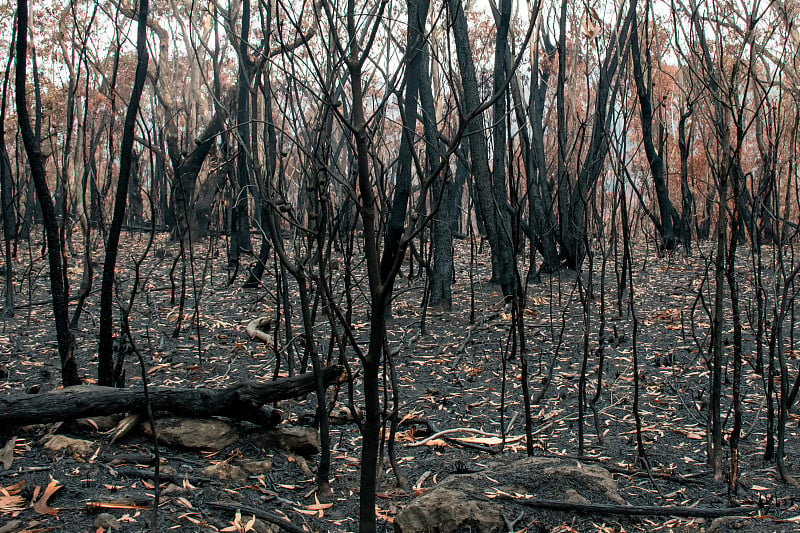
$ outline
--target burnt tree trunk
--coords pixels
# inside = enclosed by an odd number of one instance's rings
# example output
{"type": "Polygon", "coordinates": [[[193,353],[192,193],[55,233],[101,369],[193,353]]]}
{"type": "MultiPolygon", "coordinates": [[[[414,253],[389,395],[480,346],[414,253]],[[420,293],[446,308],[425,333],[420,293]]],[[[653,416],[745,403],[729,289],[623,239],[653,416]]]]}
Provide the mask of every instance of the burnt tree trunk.
{"type": "MultiPolygon", "coordinates": [[[[268,382],[251,382],[238,383],[219,390],[203,388],[189,389],[172,389],[164,387],[149,387],[149,400],[153,411],[168,411],[181,416],[205,417],[210,416],[222,416],[267,425],[275,425],[280,419],[280,414],[264,405],[269,403],[301,396],[316,391],[316,378],[312,372],[268,382]]],[[[0,398],[0,426],[23,425],[128,412],[145,412],[146,402],[143,388],[119,388],[95,386],[79,386],[37,395],[13,395],[0,398]]],[[[322,381],[326,387],[339,380],[342,375],[342,367],[330,366],[321,371],[322,381]]]]}
{"type": "MultiPolygon", "coordinates": [[[[653,103],[652,62],[647,34],[649,30],[648,18],[645,16],[643,27],[645,32],[645,45],[644,49],[645,63],[642,63],[642,53],[639,42],[638,18],[634,12],[630,34],[630,41],[633,72],[640,109],[640,120],[643,144],[655,189],[659,212],[659,219],[656,225],[661,238],[661,248],[666,251],[674,250],[678,241],[675,230],[680,224],[678,214],[670,199],[666,178],[663,153],[665,141],[663,130],[663,124],[659,122],[658,147],[655,142],[653,103]]],[[[649,6],[646,4],[643,10],[645,14],[649,13],[649,6]]],[[[636,1],[632,2],[635,10],[636,1]]]]}
{"type": "Polygon", "coordinates": [[[14,315],[13,265],[12,260],[14,255],[11,244],[12,240],[16,240],[17,223],[14,206],[14,190],[9,156],[5,145],[5,128],[6,106],[8,90],[8,81],[11,70],[10,66],[13,56],[13,50],[10,54],[3,82],[2,96],[0,94],[0,198],[2,210],[5,265],[5,287],[4,314],[9,317],[14,315]]]}
{"type": "MultiPolygon", "coordinates": [[[[628,32],[635,14],[635,3],[630,4],[627,13],[619,12],[613,41],[609,42],[605,56],[599,67],[598,82],[594,105],[594,115],[586,154],[579,169],[576,183],[570,184],[568,199],[563,197],[561,189],[559,193],[561,257],[562,263],[569,268],[579,270],[587,253],[587,209],[591,192],[603,172],[608,149],[608,135],[613,104],[612,90],[617,79],[617,71],[625,52],[623,45],[628,39],[628,32]],[[566,199],[567,205],[561,205],[566,199]]],[[[557,105],[565,105],[562,101],[557,105]]]]}
{"type": "Polygon", "coordinates": [[[691,223],[694,201],[693,194],[689,184],[689,167],[688,163],[691,141],[691,133],[687,136],[686,129],[686,123],[688,119],[692,114],[692,105],[688,103],[686,111],[681,114],[678,126],[678,141],[680,157],[680,173],[682,210],[678,234],[678,238],[682,241],[687,254],[691,253],[691,223]]]}
{"type": "Polygon", "coordinates": [[[64,386],[76,385],[80,383],[74,358],[74,339],[69,324],[66,273],[62,251],[62,241],[57,223],[54,204],[47,183],[43,157],[39,142],[31,125],[27,102],[26,86],[28,9],[27,0],[17,0],[17,25],[15,91],[18,120],[21,134],[29,162],[37,197],[42,210],[50,271],[50,280],[57,339],[62,372],[62,382],[64,386]]]}
{"type": "MultiPolygon", "coordinates": [[[[469,151],[471,158],[476,208],[482,218],[491,249],[492,265],[492,279],[499,284],[504,296],[513,295],[513,248],[511,240],[509,213],[506,200],[497,204],[492,174],[489,165],[489,151],[484,131],[483,116],[479,113],[467,123],[465,134],[469,141],[469,151]]],[[[481,103],[474,60],[469,39],[467,22],[462,2],[458,0],[447,0],[448,15],[452,28],[463,91],[463,116],[471,116],[481,109],[481,103]]]]}
{"type": "Polygon", "coordinates": [[[529,217],[528,231],[531,242],[531,264],[529,278],[539,276],[535,269],[535,255],[538,251],[542,256],[541,272],[550,273],[557,271],[560,266],[557,244],[557,225],[551,188],[548,182],[546,156],[544,138],[544,117],[545,99],[548,89],[552,63],[556,53],[556,47],[545,37],[545,49],[548,59],[540,67],[538,53],[533,58],[532,81],[533,85],[529,100],[531,136],[528,135],[522,110],[522,93],[517,76],[512,81],[512,86],[519,130],[525,164],[529,217]]]}
{"type": "Polygon", "coordinates": [[[140,0],[138,17],[137,42],[137,64],[133,86],[123,128],[120,152],[120,168],[112,218],[106,243],[101,292],[100,329],[98,351],[98,385],[111,385],[113,381],[113,293],[116,263],[122,226],[125,216],[129,185],[133,162],[133,143],[140,98],[143,90],[147,72],[148,54],[146,38],[146,24],[150,0],[140,0]]]}

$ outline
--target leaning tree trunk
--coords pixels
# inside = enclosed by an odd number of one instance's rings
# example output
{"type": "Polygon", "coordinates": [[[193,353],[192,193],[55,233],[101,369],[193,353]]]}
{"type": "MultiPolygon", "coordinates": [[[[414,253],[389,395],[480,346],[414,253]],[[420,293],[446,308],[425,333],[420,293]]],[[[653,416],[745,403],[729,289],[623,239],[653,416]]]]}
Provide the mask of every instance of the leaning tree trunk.
{"type": "Polygon", "coordinates": [[[17,0],[17,25],[15,91],[18,120],[21,134],[30,165],[37,196],[43,215],[43,222],[46,238],[50,271],[50,280],[57,339],[62,372],[62,381],[64,386],[80,384],[74,357],[74,339],[69,325],[66,269],[63,262],[61,237],[59,233],[53,201],[47,183],[43,157],[39,143],[33,131],[27,106],[26,89],[28,10],[27,0],[17,0]]]}
{"type": "Polygon", "coordinates": [[[113,361],[113,295],[116,263],[122,226],[124,220],[131,172],[133,160],[132,153],[137,114],[147,72],[148,56],[146,37],[146,23],[148,14],[149,0],[140,0],[139,7],[137,37],[137,55],[138,59],[132,91],[124,122],[120,153],[120,168],[115,198],[114,208],[106,245],[101,291],[100,327],[98,353],[98,384],[108,386],[113,383],[114,366],[113,361]]]}
{"type": "MultiPolygon", "coordinates": [[[[384,237],[384,251],[380,266],[381,280],[388,279],[399,250],[406,223],[406,218],[411,190],[414,142],[416,135],[416,126],[420,84],[426,82],[421,75],[423,57],[422,50],[425,33],[422,27],[426,19],[428,3],[424,2],[424,12],[419,0],[409,0],[407,4],[408,17],[406,87],[402,110],[402,130],[398,156],[395,185],[384,237]]],[[[391,314],[391,293],[387,297],[387,314],[391,314]]]]}
{"type": "Polygon", "coordinates": [[[525,123],[522,102],[522,94],[518,78],[514,77],[512,84],[517,120],[520,125],[520,133],[525,164],[529,217],[529,237],[531,241],[531,267],[528,277],[535,277],[539,274],[535,270],[535,255],[538,251],[542,256],[541,272],[550,273],[557,271],[560,266],[557,245],[557,226],[552,195],[548,181],[544,139],[544,115],[545,99],[551,74],[550,67],[556,53],[556,47],[545,38],[545,49],[548,59],[540,68],[538,53],[534,54],[533,60],[534,64],[532,71],[535,76],[529,102],[531,135],[528,139],[527,128],[523,127],[525,123]]]}

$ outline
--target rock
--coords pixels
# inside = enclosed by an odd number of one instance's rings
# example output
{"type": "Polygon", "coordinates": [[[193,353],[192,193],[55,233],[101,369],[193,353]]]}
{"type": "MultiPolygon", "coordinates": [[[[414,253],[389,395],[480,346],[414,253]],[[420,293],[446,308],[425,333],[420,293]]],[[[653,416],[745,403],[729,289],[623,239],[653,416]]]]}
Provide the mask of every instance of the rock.
{"type": "Polygon", "coordinates": [[[454,490],[444,487],[437,487],[414,500],[401,511],[395,518],[395,531],[405,533],[413,533],[435,531],[450,533],[460,529],[468,528],[472,531],[488,532],[495,529],[500,530],[503,524],[499,506],[487,501],[470,500],[461,490],[454,490]]]}
{"type": "Polygon", "coordinates": [[[100,513],[95,519],[93,523],[95,530],[102,530],[104,531],[113,530],[115,531],[120,529],[120,525],[117,519],[112,515],[108,513],[100,513]]]}
{"type": "Polygon", "coordinates": [[[87,440],[71,438],[63,435],[53,435],[43,444],[46,449],[57,452],[61,452],[78,455],[82,457],[87,457],[93,454],[95,450],[95,444],[87,440]]]}
{"type": "Polygon", "coordinates": [[[179,486],[173,483],[168,483],[161,491],[161,496],[177,496],[184,495],[190,492],[189,489],[179,486]]]}
{"type": "MultiPolygon", "coordinates": [[[[227,446],[234,443],[238,440],[238,435],[230,425],[218,419],[195,419],[170,417],[159,419],[155,421],[158,440],[164,444],[186,448],[211,450],[218,451],[227,446]]],[[[140,426],[145,433],[150,434],[149,423],[144,423],[140,426]]]]}
{"type": "Polygon", "coordinates": [[[272,463],[271,459],[267,459],[259,461],[247,461],[242,463],[241,466],[248,474],[253,475],[260,475],[265,474],[271,471],[272,467],[272,463]]]}
{"type": "Polygon", "coordinates": [[[15,519],[10,521],[4,525],[0,527],[0,533],[12,533],[17,532],[23,529],[23,521],[15,519]]]}
{"type": "Polygon", "coordinates": [[[309,457],[320,452],[321,446],[318,432],[312,428],[284,425],[263,433],[259,433],[255,438],[259,440],[258,444],[278,447],[305,457],[309,457]]]}
{"type": "Polygon", "coordinates": [[[504,526],[503,516],[517,516],[522,509],[527,514],[533,513],[546,526],[555,526],[563,522],[565,514],[554,511],[515,507],[516,503],[512,500],[494,497],[500,493],[526,495],[541,499],[588,503],[625,504],[610,473],[600,467],[557,458],[534,457],[510,462],[495,463],[482,472],[467,474],[450,475],[432,489],[407,505],[395,518],[395,531],[402,533],[414,533],[428,531],[447,533],[466,530],[483,532],[502,531],[504,526]]]}
{"type": "Polygon", "coordinates": [[[115,428],[120,421],[124,418],[122,414],[113,414],[115,415],[101,416],[97,416],[89,418],[82,418],[74,420],[76,425],[85,429],[88,428],[102,433],[107,432],[115,428]]]}
{"type": "Polygon", "coordinates": [[[583,504],[587,504],[592,503],[588,499],[579,494],[576,490],[572,489],[567,489],[565,493],[566,501],[574,503],[583,504]]]}
{"type": "Polygon", "coordinates": [[[228,462],[221,462],[205,468],[202,471],[205,475],[225,481],[232,481],[242,483],[246,481],[248,476],[244,469],[228,462]]]}
{"type": "Polygon", "coordinates": [[[265,522],[258,518],[257,517],[252,526],[252,530],[256,533],[279,533],[281,528],[274,524],[265,522]]]}

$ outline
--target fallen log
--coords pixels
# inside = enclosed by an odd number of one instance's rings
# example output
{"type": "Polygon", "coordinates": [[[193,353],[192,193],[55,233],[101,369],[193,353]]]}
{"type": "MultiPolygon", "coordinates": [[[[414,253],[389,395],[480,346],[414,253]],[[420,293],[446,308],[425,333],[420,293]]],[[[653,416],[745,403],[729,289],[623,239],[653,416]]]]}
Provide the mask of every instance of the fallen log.
{"type": "Polygon", "coordinates": [[[643,506],[604,504],[582,503],[569,501],[536,499],[525,499],[500,496],[504,500],[513,501],[521,505],[536,508],[575,513],[610,515],[643,516],[668,516],[713,518],[725,516],[745,516],[758,510],[756,506],[747,506],[727,508],[708,508],[677,506],[643,506]]]}
{"type": "MultiPolygon", "coordinates": [[[[250,382],[237,383],[223,389],[177,389],[165,387],[150,387],[148,391],[153,411],[168,411],[179,416],[194,417],[222,416],[240,420],[245,420],[270,427],[280,422],[280,413],[264,404],[298,397],[315,391],[315,378],[311,372],[296,376],[267,382],[250,382]]],[[[0,427],[50,422],[127,412],[143,412],[146,406],[143,388],[119,388],[82,385],[36,395],[13,395],[0,398],[0,427]]],[[[343,367],[331,366],[322,369],[322,376],[325,387],[343,379],[343,367]]]]}

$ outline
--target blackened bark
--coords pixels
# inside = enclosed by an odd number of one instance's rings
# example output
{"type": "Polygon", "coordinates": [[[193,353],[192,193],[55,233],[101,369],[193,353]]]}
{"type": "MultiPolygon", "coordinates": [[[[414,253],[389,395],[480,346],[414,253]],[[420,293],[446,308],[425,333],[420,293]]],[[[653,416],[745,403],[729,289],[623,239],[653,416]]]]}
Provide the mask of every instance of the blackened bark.
{"type": "Polygon", "coordinates": [[[109,386],[113,383],[114,366],[113,359],[113,294],[116,263],[122,226],[124,220],[133,160],[133,143],[139,104],[147,73],[148,55],[146,36],[146,24],[150,0],[140,0],[139,5],[137,37],[137,65],[131,95],[124,122],[120,152],[120,168],[115,197],[114,209],[106,244],[101,291],[100,326],[98,352],[98,384],[109,386]]]}
{"type": "MultiPolygon", "coordinates": [[[[265,183],[272,183],[277,165],[277,135],[273,120],[272,92],[269,72],[264,72],[262,78],[261,91],[264,102],[264,135],[267,141],[265,148],[264,177],[265,183]]],[[[272,216],[269,211],[271,207],[264,196],[266,192],[264,184],[259,183],[259,189],[260,201],[257,205],[262,226],[261,231],[261,245],[256,263],[249,269],[248,277],[244,284],[244,288],[255,288],[260,284],[271,249],[270,236],[267,230],[268,224],[267,217],[272,216]]]]}
{"type": "Polygon", "coordinates": [[[496,42],[493,77],[493,93],[496,99],[493,104],[493,126],[492,130],[493,142],[492,177],[491,190],[497,236],[492,248],[508,244],[509,248],[497,254],[493,253],[493,275],[502,288],[504,296],[513,295],[513,270],[514,266],[512,236],[511,211],[508,204],[506,169],[507,142],[507,105],[508,87],[507,78],[510,68],[508,60],[509,50],[509,30],[512,6],[511,0],[500,0],[496,29],[496,42]],[[511,281],[511,290],[507,293],[506,286],[511,281]]]}
{"type": "Polygon", "coordinates": [[[143,203],[141,194],[140,167],[140,162],[141,154],[134,152],[131,156],[132,159],[128,193],[130,204],[127,215],[129,225],[133,226],[137,226],[143,223],[144,218],[143,213],[143,203]]]}
{"type": "Polygon", "coordinates": [[[16,238],[16,220],[14,212],[13,187],[9,157],[5,145],[4,125],[5,115],[5,86],[3,96],[2,112],[0,112],[0,196],[3,214],[3,232],[5,263],[5,294],[3,311],[6,316],[10,317],[14,315],[13,257],[11,242],[16,238]]]}
{"type": "MultiPolygon", "coordinates": [[[[492,254],[493,280],[500,285],[504,296],[513,295],[513,248],[511,240],[509,214],[504,195],[502,204],[496,204],[497,197],[494,193],[493,180],[489,165],[487,140],[484,131],[482,114],[478,114],[468,122],[466,129],[466,135],[469,141],[469,150],[471,158],[474,189],[477,208],[484,223],[492,254]]],[[[447,0],[448,15],[452,28],[463,91],[463,116],[469,116],[479,109],[481,105],[474,62],[471,49],[466,18],[461,0],[447,0]]]]}
{"type": "MultiPolygon", "coordinates": [[[[453,234],[457,230],[460,189],[466,179],[457,173],[454,180],[449,171],[449,165],[439,168],[445,149],[438,133],[436,125],[436,113],[432,85],[428,81],[430,74],[429,68],[430,52],[428,43],[423,37],[420,49],[420,102],[425,139],[427,172],[430,176],[437,172],[432,185],[432,204],[433,208],[431,234],[432,258],[430,304],[450,311],[452,304],[451,288],[454,276],[453,250],[452,248],[453,234]]],[[[425,22],[429,8],[429,0],[417,0],[419,13],[414,23],[418,25],[417,32],[422,36],[425,31],[425,22]]]]}
{"type": "Polygon", "coordinates": [[[176,224],[176,230],[174,237],[180,239],[184,238],[188,230],[192,213],[191,205],[196,181],[205,160],[213,147],[214,140],[221,130],[224,122],[221,111],[217,110],[199,136],[195,141],[195,148],[188,156],[178,163],[175,173],[176,177],[171,189],[171,212],[176,224]]]}
{"type": "MultiPolygon", "coordinates": [[[[634,11],[630,36],[631,55],[633,68],[633,75],[636,87],[640,110],[640,120],[643,144],[653,180],[659,211],[659,222],[656,229],[660,233],[662,250],[671,251],[678,245],[674,229],[680,224],[678,214],[671,201],[665,175],[665,169],[663,157],[664,141],[664,135],[659,135],[659,144],[656,148],[654,140],[653,92],[652,75],[652,59],[650,54],[649,43],[646,39],[644,49],[646,72],[643,67],[639,39],[638,21],[634,11]]],[[[647,1],[643,12],[648,13],[649,6],[647,1]]],[[[647,31],[648,20],[646,16],[645,21],[645,31],[647,31]]],[[[635,11],[637,1],[633,0],[632,4],[635,11]]]]}
{"type": "Polygon", "coordinates": [[[234,191],[236,196],[232,210],[232,219],[231,236],[229,250],[229,263],[235,272],[240,262],[240,256],[242,252],[248,252],[252,250],[249,231],[250,227],[248,212],[248,187],[251,181],[251,160],[252,154],[250,150],[250,79],[249,72],[252,66],[249,54],[250,0],[242,0],[241,31],[239,38],[238,55],[239,64],[238,69],[237,120],[237,129],[238,153],[236,159],[236,180],[234,184],[234,191]]]}
{"type": "Polygon", "coordinates": [[[567,146],[567,114],[565,92],[566,79],[567,31],[567,12],[568,0],[561,0],[559,19],[558,60],[558,70],[556,88],[557,136],[557,185],[559,246],[563,246],[562,239],[567,230],[568,218],[567,213],[570,197],[572,193],[572,185],[567,166],[568,151],[567,146]]]}
{"type": "MultiPolygon", "coordinates": [[[[423,56],[421,50],[424,37],[424,27],[427,11],[427,2],[421,7],[419,0],[409,0],[407,4],[408,18],[407,47],[406,87],[402,110],[402,133],[398,156],[394,192],[385,231],[383,253],[381,258],[380,271],[382,281],[388,279],[394,267],[395,261],[402,262],[402,257],[398,259],[401,241],[404,232],[411,189],[413,158],[412,152],[414,147],[420,84],[425,82],[421,78],[421,72],[423,56]]],[[[386,301],[391,302],[391,294],[389,294],[386,301]]],[[[386,312],[391,312],[389,306],[386,312]]]]}
{"type": "Polygon", "coordinates": [[[628,35],[635,13],[633,1],[625,14],[620,14],[612,39],[608,44],[605,56],[599,68],[599,76],[595,100],[593,121],[586,155],[578,172],[577,181],[571,189],[566,211],[560,206],[561,222],[561,256],[563,264],[569,268],[578,270],[586,256],[587,228],[586,212],[590,193],[603,172],[608,149],[608,142],[611,96],[618,67],[625,51],[623,47],[628,39],[628,35]]]}
{"type": "MultiPolygon", "coordinates": [[[[469,178],[469,171],[463,157],[459,156],[456,158],[454,178],[448,173],[437,176],[432,188],[434,205],[438,205],[438,210],[432,220],[432,246],[433,264],[431,278],[431,289],[430,304],[449,311],[452,306],[452,294],[451,289],[455,274],[452,243],[455,233],[458,229],[461,195],[463,189],[469,178]]],[[[421,99],[425,121],[434,111],[428,108],[433,107],[432,94],[427,94],[429,87],[423,84],[421,91],[421,99]]],[[[463,153],[467,151],[467,140],[463,137],[460,141],[463,153]]],[[[434,149],[430,139],[426,139],[427,149],[434,149]]],[[[436,158],[441,154],[441,146],[438,147],[436,158]]],[[[432,158],[433,154],[428,154],[428,160],[432,158]]],[[[426,129],[426,138],[429,135],[426,129]]]]}
{"type": "Polygon", "coordinates": [[[3,81],[2,95],[0,97],[0,207],[2,207],[5,265],[5,287],[4,314],[10,318],[14,313],[13,262],[12,241],[16,241],[16,234],[17,224],[14,206],[14,191],[10,161],[5,142],[5,128],[6,106],[8,90],[8,80],[10,75],[13,56],[13,38],[12,45],[3,81]]]}
{"type": "MultiPolygon", "coordinates": [[[[708,461],[713,470],[715,479],[722,479],[723,445],[721,409],[722,385],[722,375],[724,352],[722,339],[726,325],[724,317],[724,292],[728,221],[728,191],[731,185],[730,180],[738,180],[737,171],[739,164],[735,159],[731,138],[731,131],[729,110],[723,105],[723,92],[717,72],[717,64],[711,54],[711,49],[706,39],[704,23],[701,19],[695,0],[689,0],[692,11],[692,22],[699,47],[697,51],[704,64],[705,88],[711,95],[713,114],[713,122],[719,148],[719,160],[714,167],[718,196],[718,212],[716,231],[717,244],[715,262],[715,289],[710,344],[709,348],[712,354],[710,382],[710,393],[708,409],[709,430],[707,437],[708,461]]],[[[736,133],[741,135],[741,130],[737,125],[736,133]]]]}
{"type": "MultiPolygon", "coordinates": [[[[273,425],[275,415],[280,420],[279,413],[264,408],[266,404],[288,399],[300,397],[313,391],[316,385],[316,378],[310,373],[266,382],[249,381],[236,383],[224,389],[195,388],[177,389],[156,386],[149,392],[153,410],[169,411],[178,415],[199,417],[224,416],[261,424],[273,425]]],[[[129,388],[121,389],[92,386],[83,386],[78,388],[61,389],[38,395],[4,395],[0,400],[0,421],[4,426],[40,423],[50,423],[61,420],[106,415],[131,411],[140,412],[145,410],[147,402],[142,388],[129,388]]],[[[342,366],[328,366],[319,371],[324,388],[340,380],[343,375],[342,366]]]]}
{"type": "Polygon", "coordinates": [[[65,387],[80,384],[74,357],[74,338],[70,329],[68,313],[68,299],[66,283],[66,269],[63,262],[61,237],[57,225],[54,205],[47,183],[44,164],[44,160],[38,140],[34,134],[27,106],[26,84],[28,9],[27,0],[17,0],[17,25],[15,91],[18,120],[21,134],[29,162],[38,200],[43,214],[43,223],[45,231],[50,271],[50,278],[57,339],[62,372],[62,382],[65,387]]]}
{"type": "Polygon", "coordinates": [[[773,203],[777,180],[778,144],[775,140],[773,109],[768,100],[764,99],[765,111],[756,115],[756,138],[761,158],[762,173],[754,200],[754,217],[756,221],[756,226],[753,238],[757,246],[766,243],[773,243],[779,240],[773,223],[775,218],[773,203]]]}
{"type": "Polygon", "coordinates": [[[679,230],[677,236],[682,242],[685,248],[687,254],[691,252],[691,223],[694,199],[692,191],[689,185],[689,178],[688,163],[691,141],[691,133],[687,137],[686,128],[686,123],[693,111],[691,104],[688,104],[686,111],[682,112],[678,126],[678,141],[680,157],[680,173],[682,208],[679,230]]]}
{"type": "MultiPolygon", "coordinates": [[[[550,65],[555,58],[556,48],[545,36],[545,51],[549,59],[540,68],[538,53],[534,57],[532,88],[529,102],[531,135],[528,141],[527,128],[520,127],[527,182],[529,218],[529,237],[531,241],[531,269],[529,275],[534,275],[535,255],[537,250],[542,256],[541,272],[550,273],[555,272],[560,266],[556,239],[558,226],[555,215],[552,192],[548,182],[544,140],[544,113],[545,99],[551,74],[550,65]]],[[[512,86],[514,93],[518,124],[525,124],[522,114],[522,98],[518,80],[515,76],[512,86]]]]}

